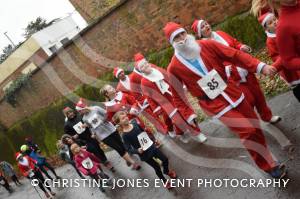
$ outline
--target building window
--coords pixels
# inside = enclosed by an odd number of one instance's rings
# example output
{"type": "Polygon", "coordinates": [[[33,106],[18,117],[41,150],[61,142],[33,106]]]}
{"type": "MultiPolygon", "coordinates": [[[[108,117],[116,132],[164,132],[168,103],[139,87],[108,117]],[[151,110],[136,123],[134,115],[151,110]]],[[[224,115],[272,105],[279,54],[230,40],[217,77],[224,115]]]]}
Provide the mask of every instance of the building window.
{"type": "Polygon", "coordinates": [[[65,45],[68,41],[69,43],[69,38],[65,37],[67,38],[65,38],[60,41],[62,44],[63,45],[65,45]]]}
{"type": "Polygon", "coordinates": [[[50,47],[49,50],[53,53],[54,53],[58,50],[57,49],[56,45],[54,45],[50,47]]]}

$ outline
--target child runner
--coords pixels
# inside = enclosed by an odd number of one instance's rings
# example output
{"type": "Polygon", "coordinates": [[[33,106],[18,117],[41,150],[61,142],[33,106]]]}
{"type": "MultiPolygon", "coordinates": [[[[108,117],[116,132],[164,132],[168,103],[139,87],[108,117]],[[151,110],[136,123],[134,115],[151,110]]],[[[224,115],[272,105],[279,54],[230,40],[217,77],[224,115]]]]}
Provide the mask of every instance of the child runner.
{"type": "MultiPolygon", "coordinates": [[[[133,120],[130,122],[128,117],[126,113],[122,111],[118,111],[113,117],[114,122],[119,125],[118,129],[120,133],[121,132],[126,148],[132,152],[130,153],[138,154],[142,161],[144,161],[152,167],[155,171],[157,176],[165,183],[166,179],[163,173],[172,178],[177,178],[175,171],[169,170],[169,163],[168,159],[159,149],[155,147],[153,143],[144,130],[133,120]],[[158,158],[162,161],[163,171],[162,173],[160,166],[154,158],[158,158]]],[[[171,187],[168,182],[165,188],[170,189],[171,187]]]]}
{"type": "Polygon", "coordinates": [[[75,169],[77,173],[80,177],[80,178],[84,178],[80,171],[77,168],[74,161],[73,160],[72,155],[71,157],[72,152],[70,150],[68,146],[61,142],[63,141],[59,140],[57,142],[57,146],[59,155],[63,161],[64,161],[71,165],[75,169]]]}
{"type": "MultiPolygon", "coordinates": [[[[71,145],[71,150],[74,155],[74,159],[77,169],[85,175],[97,180],[99,179],[99,175],[102,179],[109,179],[109,176],[102,171],[100,164],[100,160],[93,154],[83,149],[78,145],[75,143],[71,145]]],[[[102,192],[104,192],[104,190],[102,186],[99,187],[102,192]]]]}

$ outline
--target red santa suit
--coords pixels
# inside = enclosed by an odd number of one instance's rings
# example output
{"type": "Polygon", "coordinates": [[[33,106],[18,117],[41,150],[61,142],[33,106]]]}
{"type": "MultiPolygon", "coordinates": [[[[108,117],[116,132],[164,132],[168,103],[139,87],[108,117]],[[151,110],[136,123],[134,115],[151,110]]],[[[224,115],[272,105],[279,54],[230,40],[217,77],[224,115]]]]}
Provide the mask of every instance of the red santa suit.
{"type": "MultiPolygon", "coordinates": [[[[185,132],[189,132],[193,135],[197,136],[200,132],[200,128],[193,128],[186,122],[184,118],[176,108],[173,102],[172,87],[169,83],[167,72],[163,69],[151,64],[152,69],[152,73],[147,75],[143,73],[143,78],[141,82],[142,93],[146,96],[150,105],[153,110],[159,109],[160,114],[163,118],[168,127],[168,131],[173,131],[173,125],[175,126],[177,135],[181,135],[185,132]]],[[[186,110],[188,110],[193,117],[197,117],[193,110],[190,108],[186,110]]]]}
{"type": "MultiPolygon", "coordinates": [[[[275,33],[271,33],[266,31],[267,37],[266,44],[268,51],[269,55],[272,59],[274,63],[273,64],[277,69],[279,72],[279,74],[281,77],[288,85],[293,86],[300,84],[300,70],[289,70],[283,66],[282,61],[280,58],[279,52],[278,49],[276,42],[276,35],[275,33]]],[[[259,19],[259,21],[263,27],[264,27],[266,23],[270,17],[275,16],[271,13],[265,13],[267,14],[261,16],[259,19]]]]}
{"type": "Polygon", "coordinates": [[[116,94],[115,98],[107,102],[104,102],[105,108],[106,106],[107,115],[107,119],[111,121],[114,114],[119,111],[123,111],[128,112],[128,115],[129,119],[132,119],[137,117],[137,115],[130,114],[130,111],[137,112],[139,111],[139,109],[137,105],[137,102],[134,97],[120,91],[119,90],[116,94]]]}
{"type": "MultiPolygon", "coordinates": [[[[116,89],[117,91],[121,91],[130,95],[134,97],[134,98],[138,103],[139,109],[142,110],[141,114],[147,118],[155,127],[160,133],[166,134],[167,132],[167,126],[159,120],[158,121],[155,109],[154,112],[149,105],[147,98],[142,95],[142,92],[140,87],[142,76],[140,72],[135,69],[134,69],[132,73],[130,75],[126,75],[126,79],[125,81],[119,80],[119,82],[116,89]]],[[[116,78],[118,78],[118,74],[115,74],[116,78]]]]}
{"type": "MultiPolygon", "coordinates": [[[[26,155],[27,156],[23,156],[23,160],[22,161],[18,161],[17,163],[18,167],[20,170],[23,176],[28,177],[29,177],[30,170],[31,171],[39,170],[37,166],[36,165],[36,161],[28,156],[26,155]]],[[[18,153],[16,154],[17,158],[22,154],[18,153]]]]}
{"type": "MultiPolygon", "coordinates": [[[[247,54],[240,51],[223,45],[213,40],[203,40],[198,42],[201,48],[200,55],[196,60],[203,70],[202,72],[184,58],[176,51],[168,67],[168,73],[173,90],[173,94],[174,104],[185,118],[187,121],[191,114],[188,107],[182,99],[183,90],[182,83],[184,83],[191,94],[199,100],[199,104],[203,111],[210,116],[218,119],[239,136],[241,141],[250,154],[257,166],[266,172],[270,172],[276,165],[266,145],[266,142],[260,126],[258,117],[249,103],[244,99],[244,95],[234,81],[227,79],[224,65],[222,64],[226,61],[241,66],[250,72],[255,72],[260,73],[265,64],[247,54]]],[[[181,26],[173,22],[169,22],[164,29],[166,35],[171,44],[175,36],[179,33],[185,31],[181,26]]]]}
{"type": "MultiPolygon", "coordinates": [[[[272,111],[268,106],[264,94],[254,73],[250,73],[246,70],[240,67],[236,66],[229,62],[225,62],[225,69],[227,77],[232,79],[240,83],[239,85],[247,100],[253,107],[255,107],[260,116],[263,121],[269,122],[272,118],[272,111]]],[[[222,31],[213,31],[211,39],[216,41],[224,45],[240,50],[244,45],[237,40],[226,33],[222,31]]],[[[192,28],[196,33],[199,32],[198,27],[201,27],[201,20],[196,20],[193,24],[192,28]]]]}

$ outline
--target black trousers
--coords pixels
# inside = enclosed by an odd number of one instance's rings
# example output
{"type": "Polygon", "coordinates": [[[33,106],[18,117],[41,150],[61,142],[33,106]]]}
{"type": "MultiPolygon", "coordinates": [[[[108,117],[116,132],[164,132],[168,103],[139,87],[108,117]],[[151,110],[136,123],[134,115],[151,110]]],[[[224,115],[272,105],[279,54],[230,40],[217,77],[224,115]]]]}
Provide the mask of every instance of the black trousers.
{"type": "Polygon", "coordinates": [[[123,157],[127,152],[125,148],[121,138],[117,131],[116,131],[103,140],[102,141],[109,146],[118,152],[121,157],[123,157]]]}
{"type": "Polygon", "coordinates": [[[55,176],[56,178],[57,176],[57,175],[53,167],[46,161],[45,162],[43,165],[38,165],[40,169],[49,179],[53,179],[49,174],[45,168],[45,167],[49,169],[55,176]]]}
{"type": "Polygon", "coordinates": [[[155,171],[156,175],[165,182],[166,182],[166,179],[163,174],[168,174],[169,172],[169,162],[167,157],[158,149],[156,149],[152,157],[147,160],[144,161],[151,166],[155,171]],[[156,158],[161,160],[162,161],[163,169],[163,173],[162,173],[160,165],[152,158],[156,158]]]}
{"type": "Polygon", "coordinates": [[[293,93],[294,95],[298,100],[300,103],[300,84],[297,85],[297,86],[293,88],[293,93]]]}
{"type": "Polygon", "coordinates": [[[45,183],[45,179],[42,174],[39,170],[35,170],[37,171],[34,171],[34,176],[30,179],[35,179],[39,180],[38,186],[39,186],[42,191],[46,193],[46,190],[44,186],[44,183],[48,186],[45,187],[51,192],[51,189],[48,183],[47,182],[45,183]]]}
{"type": "Polygon", "coordinates": [[[92,153],[101,160],[102,164],[103,163],[107,162],[107,158],[104,152],[99,145],[99,142],[98,141],[94,139],[89,139],[91,140],[87,140],[87,151],[92,153]]]}

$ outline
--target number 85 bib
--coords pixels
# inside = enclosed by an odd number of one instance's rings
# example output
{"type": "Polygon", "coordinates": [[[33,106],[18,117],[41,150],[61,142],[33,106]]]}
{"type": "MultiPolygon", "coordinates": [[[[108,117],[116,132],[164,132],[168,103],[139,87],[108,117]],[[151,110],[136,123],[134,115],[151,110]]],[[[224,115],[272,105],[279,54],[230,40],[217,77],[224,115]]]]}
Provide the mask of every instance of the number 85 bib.
{"type": "Polygon", "coordinates": [[[226,89],[227,85],[222,78],[215,69],[213,69],[205,76],[201,79],[197,81],[198,84],[209,98],[211,99],[215,99],[218,96],[226,89]]]}

